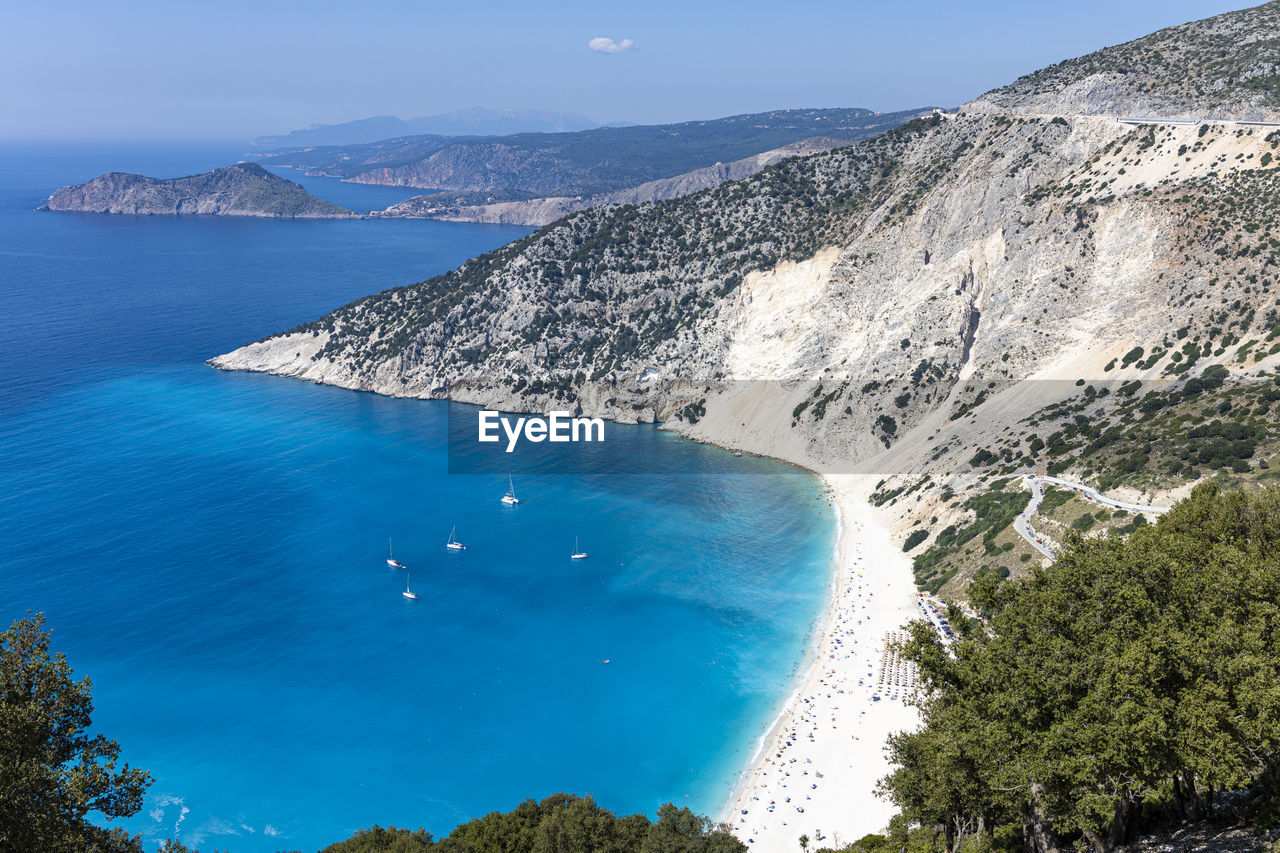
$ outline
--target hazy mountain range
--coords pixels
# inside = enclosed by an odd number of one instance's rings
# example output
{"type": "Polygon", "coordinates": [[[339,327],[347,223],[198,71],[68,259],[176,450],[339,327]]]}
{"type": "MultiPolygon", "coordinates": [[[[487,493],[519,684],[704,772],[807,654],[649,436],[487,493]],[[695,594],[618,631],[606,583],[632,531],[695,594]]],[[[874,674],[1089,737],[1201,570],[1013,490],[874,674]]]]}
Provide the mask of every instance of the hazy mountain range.
{"type": "MultiPolygon", "coordinates": [[[[600,123],[579,114],[536,110],[495,110],[476,106],[470,108],[429,116],[407,119],[391,116],[377,116],[329,125],[317,124],[283,134],[260,136],[252,144],[263,147],[281,147],[350,145],[407,136],[428,134],[442,136],[499,136],[522,133],[556,133],[578,131],[601,127],[600,123]]],[[[618,122],[610,126],[629,126],[630,122],[618,122]]]]}

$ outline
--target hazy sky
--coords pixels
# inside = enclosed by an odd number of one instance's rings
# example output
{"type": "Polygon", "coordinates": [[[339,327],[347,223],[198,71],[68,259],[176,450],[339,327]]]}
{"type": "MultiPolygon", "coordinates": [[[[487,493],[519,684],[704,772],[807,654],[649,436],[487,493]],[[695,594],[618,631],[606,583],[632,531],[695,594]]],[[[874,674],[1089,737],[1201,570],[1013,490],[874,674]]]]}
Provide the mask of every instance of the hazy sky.
{"type": "Polygon", "coordinates": [[[0,16],[0,138],[75,138],[246,139],[258,135],[382,114],[412,117],[472,106],[577,112],[599,121],[668,122],[790,107],[857,106],[885,110],[931,105],[953,106],[1039,67],[1168,26],[1238,8],[1238,4],[1205,0],[1076,0],[1070,3],[812,0],[588,2],[576,0],[361,2],[183,2],[12,0],[0,16]]]}

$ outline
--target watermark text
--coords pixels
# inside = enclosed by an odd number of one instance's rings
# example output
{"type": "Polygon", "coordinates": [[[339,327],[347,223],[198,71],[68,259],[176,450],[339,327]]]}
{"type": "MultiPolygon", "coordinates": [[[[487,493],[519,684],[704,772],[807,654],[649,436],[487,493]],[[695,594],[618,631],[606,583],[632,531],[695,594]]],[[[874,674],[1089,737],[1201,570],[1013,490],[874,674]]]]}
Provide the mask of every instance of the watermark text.
{"type": "Polygon", "coordinates": [[[546,417],[534,416],[508,416],[492,410],[481,410],[478,414],[478,440],[482,443],[496,443],[506,439],[505,452],[512,453],[521,438],[533,443],[548,441],[555,443],[604,441],[604,420],[600,418],[575,417],[569,411],[551,411],[546,417]]]}

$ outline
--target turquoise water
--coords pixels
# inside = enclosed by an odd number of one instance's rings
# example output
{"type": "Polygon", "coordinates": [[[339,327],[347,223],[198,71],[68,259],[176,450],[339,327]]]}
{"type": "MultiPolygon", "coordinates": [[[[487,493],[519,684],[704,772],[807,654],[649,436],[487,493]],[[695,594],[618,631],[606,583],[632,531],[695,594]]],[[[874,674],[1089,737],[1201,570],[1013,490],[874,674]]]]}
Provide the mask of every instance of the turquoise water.
{"type": "MultiPolygon", "coordinates": [[[[446,473],[447,404],[387,399],[271,377],[214,372],[202,360],[379,288],[424,278],[528,232],[524,229],[423,222],[289,222],[56,215],[31,210],[52,188],[116,168],[169,176],[232,162],[239,152],[190,146],[147,149],[56,147],[6,150],[0,180],[0,430],[0,619],[42,610],[73,667],[94,680],[95,724],[156,779],[129,830],[232,851],[314,850],[373,823],[424,826],[441,836],[462,820],[560,790],[589,792],[615,811],[650,811],[667,799],[714,812],[784,693],[825,593],[835,526],[816,479],[781,466],[690,444],[650,427],[609,427],[608,453],[699,459],[699,469],[746,471],[732,476],[538,475],[519,479],[520,507],[500,505],[505,477],[446,473]],[[404,600],[405,575],[384,565],[388,536],[410,570],[418,602],[404,600]],[[449,554],[442,545],[454,525],[469,551],[449,554]],[[568,560],[575,535],[590,559],[568,560]]],[[[334,201],[385,206],[386,189],[341,186],[334,201]]]]}

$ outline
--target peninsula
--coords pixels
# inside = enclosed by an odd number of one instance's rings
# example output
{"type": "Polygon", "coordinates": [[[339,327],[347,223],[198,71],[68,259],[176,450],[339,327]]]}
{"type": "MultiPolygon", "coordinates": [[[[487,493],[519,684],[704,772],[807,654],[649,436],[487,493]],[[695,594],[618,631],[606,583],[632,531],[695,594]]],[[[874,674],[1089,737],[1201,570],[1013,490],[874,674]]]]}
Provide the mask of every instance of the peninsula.
{"type": "Polygon", "coordinates": [[[80,185],[63,187],[52,194],[41,210],[141,215],[172,215],[203,214],[273,218],[353,218],[358,214],[311,195],[300,185],[271,173],[258,164],[241,163],[202,174],[172,179],[157,179],[129,173],[111,172],[80,185]]]}

